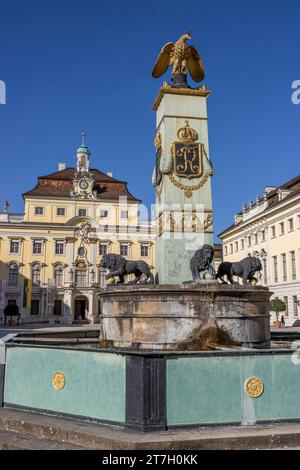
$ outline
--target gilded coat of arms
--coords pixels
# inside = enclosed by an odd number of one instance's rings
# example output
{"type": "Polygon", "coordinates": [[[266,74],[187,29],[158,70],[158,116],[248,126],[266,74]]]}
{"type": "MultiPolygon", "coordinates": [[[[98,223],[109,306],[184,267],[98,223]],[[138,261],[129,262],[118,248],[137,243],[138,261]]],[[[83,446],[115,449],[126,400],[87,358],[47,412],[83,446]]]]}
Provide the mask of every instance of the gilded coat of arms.
{"type": "Polygon", "coordinates": [[[180,141],[173,142],[172,147],[173,162],[174,172],[178,177],[182,177],[190,179],[195,178],[200,178],[203,174],[203,144],[194,142],[199,138],[197,132],[189,126],[188,120],[186,120],[183,127],[176,133],[180,141]]]}
{"type": "Polygon", "coordinates": [[[174,171],[176,175],[180,177],[184,177],[190,179],[203,176],[203,165],[202,144],[198,143],[192,143],[174,142],[172,148],[172,152],[174,160],[174,171]]]}

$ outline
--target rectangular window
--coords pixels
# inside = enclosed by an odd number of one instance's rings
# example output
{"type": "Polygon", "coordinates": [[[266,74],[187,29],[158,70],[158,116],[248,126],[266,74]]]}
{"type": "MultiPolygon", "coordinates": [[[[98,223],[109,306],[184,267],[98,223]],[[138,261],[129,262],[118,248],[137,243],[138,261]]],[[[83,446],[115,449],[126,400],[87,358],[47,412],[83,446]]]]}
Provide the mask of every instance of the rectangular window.
{"type": "Polygon", "coordinates": [[[300,215],[296,216],[298,217],[298,228],[300,228],[300,215]]]}
{"type": "Polygon", "coordinates": [[[35,215],[43,215],[44,213],[44,207],[36,206],[35,209],[35,215]]]}
{"type": "Polygon", "coordinates": [[[87,210],[85,209],[79,209],[78,211],[78,215],[84,217],[87,215],[87,210]]]}
{"type": "Polygon", "coordinates": [[[64,253],[64,241],[55,241],[55,255],[63,255],[64,253]]]}
{"type": "Polygon", "coordinates": [[[286,258],[286,254],[284,253],[285,254],[281,254],[282,260],[282,268],[283,278],[283,282],[287,281],[287,267],[286,258]]]}
{"type": "Polygon", "coordinates": [[[273,261],[274,277],[274,282],[277,283],[278,281],[278,267],[277,256],[273,256],[273,261]]]}
{"type": "Polygon", "coordinates": [[[40,240],[34,240],[33,243],[33,254],[42,254],[42,241],[40,240]]]}
{"type": "Polygon", "coordinates": [[[128,244],[121,243],[120,246],[120,255],[125,257],[129,257],[128,256],[129,249],[128,244]]]}
{"type": "Polygon", "coordinates": [[[248,246],[250,249],[251,245],[251,236],[248,236],[248,246]]]}
{"type": "Polygon", "coordinates": [[[225,256],[229,255],[228,254],[228,249],[227,245],[224,247],[225,251],[225,256]]]}
{"type": "Polygon", "coordinates": [[[244,250],[244,239],[241,239],[240,243],[241,245],[241,250],[244,250]]]}
{"type": "Polygon", "coordinates": [[[296,264],[295,251],[291,251],[290,253],[291,259],[292,278],[292,280],[296,280],[296,264]]]}
{"type": "Polygon", "coordinates": [[[294,317],[298,317],[298,300],[297,296],[293,296],[293,311],[294,317]]]}
{"type": "Polygon", "coordinates": [[[256,234],[258,233],[254,234],[254,242],[256,246],[258,243],[258,234],[256,234]]]}
{"type": "Polygon", "coordinates": [[[62,314],[62,300],[58,299],[57,298],[54,302],[53,313],[53,315],[58,315],[58,316],[62,314]]]}
{"type": "Polygon", "coordinates": [[[10,240],[10,254],[19,254],[20,252],[20,241],[18,240],[10,240]]]}
{"type": "Polygon", "coordinates": [[[108,252],[108,244],[106,243],[99,243],[99,255],[102,256],[106,255],[108,252]]]}
{"type": "Polygon", "coordinates": [[[121,219],[127,219],[128,217],[128,211],[126,211],[122,210],[121,213],[121,219]]]}
{"type": "Polygon", "coordinates": [[[33,315],[39,315],[39,303],[40,305],[39,299],[32,299],[31,302],[31,309],[30,314],[33,315]]]}
{"type": "Polygon", "coordinates": [[[278,225],[280,225],[280,235],[283,235],[285,233],[284,228],[284,222],[282,222],[278,225]]]}
{"type": "Polygon", "coordinates": [[[263,281],[266,286],[267,284],[267,261],[265,258],[261,261],[263,261],[263,281]]]}
{"type": "Polygon", "coordinates": [[[294,229],[294,222],[293,218],[290,218],[288,221],[288,223],[289,231],[293,231],[294,229]]]}
{"type": "Polygon", "coordinates": [[[65,208],[59,207],[57,209],[57,216],[65,216],[66,211],[65,208]]]}
{"type": "Polygon", "coordinates": [[[141,257],[148,257],[149,255],[149,250],[150,252],[149,248],[150,248],[148,244],[141,244],[141,257]]]}
{"type": "Polygon", "coordinates": [[[276,230],[275,226],[272,226],[271,229],[271,236],[272,238],[276,237],[276,230]]]}
{"type": "Polygon", "coordinates": [[[261,230],[261,241],[264,242],[265,242],[265,230],[261,230]]]}
{"type": "Polygon", "coordinates": [[[40,240],[34,240],[33,243],[33,254],[42,254],[42,243],[44,243],[40,240]]]}
{"type": "Polygon", "coordinates": [[[233,245],[231,242],[230,247],[230,254],[234,253],[233,252],[233,245]]]}
{"type": "Polygon", "coordinates": [[[101,218],[107,218],[108,216],[108,210],[101,210],[100,215],[101,218]]]}
{"type": "Polygon", "coordinates": [[[236,240],[235,245],[235,252],[238,252],[238,243],[236,240]]]}
{"type": "Polygon", "coordinates": [[[287,317],[289,316],[288,305],[288,298],[289,297],[285,296],[284,295],[283,300],[286,306],[285,315],[287,317]]]}

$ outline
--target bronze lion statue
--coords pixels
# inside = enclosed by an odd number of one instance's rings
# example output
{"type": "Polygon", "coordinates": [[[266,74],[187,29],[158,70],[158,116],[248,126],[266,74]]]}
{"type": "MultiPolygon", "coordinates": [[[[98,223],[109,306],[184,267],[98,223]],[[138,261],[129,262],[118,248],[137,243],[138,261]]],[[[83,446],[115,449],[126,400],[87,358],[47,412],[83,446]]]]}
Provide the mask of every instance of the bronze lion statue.
{"type": "Polygon", "coordinates": [[[190,264],[193,280],[195,282],[202,280],[206,278],[213,279],[215,278],[215,272],[213,267],[211,264],[213,260],[214,256],[214,251],[213,247],[205,243],[201,248],[197,250],[191,259],[190,264]]]}
{"type": "Polygon", "coordinates": [[[260,259],[256,257],[249,256],[238,262],[223,262],[219,265],[217,273],[217,279],[221,279],[222,283],[238,284],[233,280],[233,276],[241,277],[244,285],[247,285],[248,282],[255,281],[257,282],[257,278],[254,276],[256,272],[260,272],[262,269],[262,265],[260,259]],[[227,278],[227,282],[225,282],[224,278],[225,274],[227,278]]]}
{"type": "Polygon", "coordinates": [[[100,263],[100,267],[108,270],[109,271],[106,277],[107,280],[113,277],[119,277],[119,283],[123,284],[125,281],[124,276],[131,274],[135,274],[135,279],[128,284],[145,283],[154,284],[154,278],[147,263],[143,260],[133,261],[127,260],[122,256],[118,254],[110,253],[103,256],[100,263]],[[145,281],[141,281],[141,276],[143,275],[147,276],[145,281]]]}

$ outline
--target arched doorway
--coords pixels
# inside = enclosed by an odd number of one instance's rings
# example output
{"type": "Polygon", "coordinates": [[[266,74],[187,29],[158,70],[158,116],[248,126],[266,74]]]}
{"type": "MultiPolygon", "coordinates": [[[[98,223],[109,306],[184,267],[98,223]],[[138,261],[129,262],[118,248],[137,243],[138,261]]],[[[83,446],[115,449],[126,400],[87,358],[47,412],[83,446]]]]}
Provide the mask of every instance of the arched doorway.
{"type": "Polygon", "coordinates": [[[74,304],[74,320],[76,321],[85,320],[87,317],[89,305],[88,298],[82,295],[75,297],[74,304]]]}

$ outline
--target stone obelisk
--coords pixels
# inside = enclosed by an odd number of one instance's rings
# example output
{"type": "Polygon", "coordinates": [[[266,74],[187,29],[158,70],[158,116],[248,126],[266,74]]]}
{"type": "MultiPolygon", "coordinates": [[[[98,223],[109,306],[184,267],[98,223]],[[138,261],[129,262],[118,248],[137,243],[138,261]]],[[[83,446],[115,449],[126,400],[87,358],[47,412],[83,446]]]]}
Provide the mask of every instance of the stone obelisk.
{"type": "Polygon", "coordinates": [[[205,243],[213,246],[213,228],[211,182],[213,171],[209,154],[206,101],[209,94],[204,85],[195,89],[188,87],[186,78],[188,69],[195,81],[201,81],[204,77],[204,68],[198,52],[191,46],[187,46],[186,41],[191,36],[187,34],[174,44],[170,42],[163,48],[152,73],[155,78],[163,74],[169,64],[173,65],[172,86],[166,83],[160,88],[152,109],[156,111],[156,133],[155,137],[156,159],[152,180],[156,193],[156,208],[155,212],[157,232],[156,241],[156,267],[159,284],[178,284],[191,279],[190,260],[196,250],[205,243]],[[166,62],[165,54],[169,55],[169,62],[166,62]],[[180,47],[181,58],[176,48],[180,47]]]}

